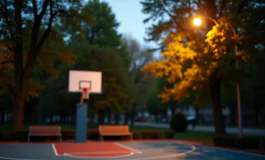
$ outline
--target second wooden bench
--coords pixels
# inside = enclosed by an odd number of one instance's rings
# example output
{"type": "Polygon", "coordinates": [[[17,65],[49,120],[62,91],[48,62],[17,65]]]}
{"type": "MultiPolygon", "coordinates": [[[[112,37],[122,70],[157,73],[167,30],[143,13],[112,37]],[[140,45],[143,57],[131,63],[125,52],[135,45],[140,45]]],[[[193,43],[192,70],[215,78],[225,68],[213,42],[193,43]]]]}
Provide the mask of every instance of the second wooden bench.
{"type": "Polygon", "coordinates": [[[133,135],[129,130],[129,129],[128,125],[102,125],[100,126],[99,127],[99,132],[100,140],[103,141],[104,136],[129,136],[132,141],[132,137],[133,135]]]}

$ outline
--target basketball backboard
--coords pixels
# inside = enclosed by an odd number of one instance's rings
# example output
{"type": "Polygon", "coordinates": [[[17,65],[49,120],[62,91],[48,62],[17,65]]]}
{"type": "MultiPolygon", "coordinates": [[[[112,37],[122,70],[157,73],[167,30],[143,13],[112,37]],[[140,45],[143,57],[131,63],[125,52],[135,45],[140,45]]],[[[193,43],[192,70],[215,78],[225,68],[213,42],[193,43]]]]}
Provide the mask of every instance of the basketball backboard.
{"type": "Polygon", "coordinates": [[[75,70],[71,70],[69,71],[68,84],[68,92],[71,93],[82,93],[84,88],[90,90],[90,94],[91,93],[99,94],[102,93],[102,72],[94,71],[89,71],[75,70]]]}

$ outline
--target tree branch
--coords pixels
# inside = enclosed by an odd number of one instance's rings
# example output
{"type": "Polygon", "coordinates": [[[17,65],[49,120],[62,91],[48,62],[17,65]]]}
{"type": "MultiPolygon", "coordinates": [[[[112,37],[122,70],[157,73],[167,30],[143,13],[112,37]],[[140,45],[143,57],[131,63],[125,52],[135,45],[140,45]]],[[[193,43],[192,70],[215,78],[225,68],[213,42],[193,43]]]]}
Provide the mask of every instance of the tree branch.
{"type": "Polygon", "coordinates": [[[4,61],[0,61],[0,65],[4,65],[9,63],[13,63],[13,60],[6,60],[4,61]]]}
{"type": "Polygon", "coordinates": [[[224,8],[225,9],[227,2],[226,0],[222,0],[221,9],[220,7],[219,17],[221,17],[223,13],[224,8]]]}
{"type": "Polygon", "coordinates": [[[260,22],[264,20],[265,18],[265,16],[262,16],[254,25],[253,23],[253,27],[254,27],[260,24],[260,22]]]}
{"type": "Polygon", "coordinates": [[[248,4],[248,0],[242,0],[241,4],[238,9],[237,12],[238,15],[242,10],[246,4],[247,2],[248,4]]]}
{"type": "Polygon", "coordinates": [[[37,7],[36,0],[32,0],[33,6],[34,19],[36,20],[37,16],[37,7]]]}
{"type": "Polygon", "coordinates": [[[50,17],[48,24],[48,26],[44,33],[40,39],[40,40],[36,48],[36,51],[39,53],[40,50],[46,39],[47,39],[52,27],[52,23],[55,17],[61,10],[57,10],[57,11],[53,13],[52,11],[50,17]]]}
{"type": "Polygon", "coordinates": [[[5,9],[4,14],[6,21],[6,22],[8,26],[7,27],[10,33],[10,36],[12,40],[14,40],[14,36],[11,28],[9,28],[13,25],[11,25],[9,20],[8,19],[8,13],[7,4],[7,0],[4,0],[4,11],[5,9]]]}
{"type": "Polygon", "coordinates": [[[39,15],[38,15],[41,20],[42,18],[46,12],[46,10],[48,6],[49,2],[49,0],[45,0],[45,2],[43,4],[42,10],[41,11],[39,15]]]}

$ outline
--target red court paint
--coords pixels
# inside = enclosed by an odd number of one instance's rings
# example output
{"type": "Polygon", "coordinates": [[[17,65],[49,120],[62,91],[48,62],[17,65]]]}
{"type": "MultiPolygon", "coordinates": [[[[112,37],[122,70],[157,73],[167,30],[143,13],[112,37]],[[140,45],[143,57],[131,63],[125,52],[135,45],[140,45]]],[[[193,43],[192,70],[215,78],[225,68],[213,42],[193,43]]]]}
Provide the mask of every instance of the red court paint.
{"type": "Polygon", "coordinates": [[[54,149],[58,156],[63,155],[73,157],[98,157],[96,158],[103,157],[110,158],[129,156],[133,154],[139,154],[139,151],[124,147],[122,145],[118,145],[112,142],[88,142],[84,143],[57,143],[52,145],[54,145],[54,149]]]}

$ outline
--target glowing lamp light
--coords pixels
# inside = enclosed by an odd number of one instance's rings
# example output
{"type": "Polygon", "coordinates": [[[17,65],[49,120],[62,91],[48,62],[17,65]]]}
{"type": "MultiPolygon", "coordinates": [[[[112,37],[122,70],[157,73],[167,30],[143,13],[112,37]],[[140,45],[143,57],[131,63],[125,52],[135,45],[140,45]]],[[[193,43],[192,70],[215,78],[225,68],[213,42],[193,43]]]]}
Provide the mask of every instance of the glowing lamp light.
{"type": "Polygon", "coordinates": [[[199,18],[195,18],[193,21],[194,25],[196,26],[200,26],[202,24],[202,20],[199,18]]]}

